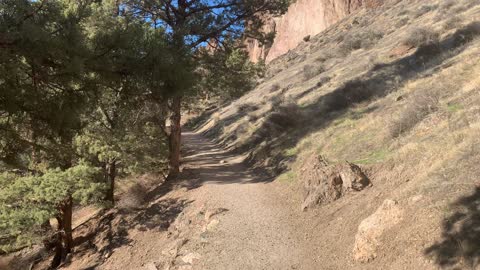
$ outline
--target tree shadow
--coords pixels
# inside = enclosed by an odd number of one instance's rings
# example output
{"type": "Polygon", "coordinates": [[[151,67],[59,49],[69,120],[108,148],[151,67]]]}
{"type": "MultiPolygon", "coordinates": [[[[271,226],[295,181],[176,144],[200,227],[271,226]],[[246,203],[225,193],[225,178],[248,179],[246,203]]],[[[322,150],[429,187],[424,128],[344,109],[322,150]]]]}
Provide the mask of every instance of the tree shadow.
{"type": "Polygon", "coordinates": [[[458,210],[443,221],[442,241],[436,243],[425,250],[425,254],[435,257],[436,263],[442,267],[459,267],[466,266],[474,269],[480,265],[480,187],[477,187],[474,193],[468,196],[459,199],[451,205],[458,210]]]}

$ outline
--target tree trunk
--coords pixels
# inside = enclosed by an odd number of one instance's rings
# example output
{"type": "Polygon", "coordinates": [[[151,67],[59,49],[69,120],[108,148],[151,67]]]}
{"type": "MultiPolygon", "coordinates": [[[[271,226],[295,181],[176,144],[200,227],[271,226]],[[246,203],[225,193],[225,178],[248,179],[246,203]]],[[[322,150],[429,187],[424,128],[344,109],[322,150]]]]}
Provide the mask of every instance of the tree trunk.
{"type": "Polygon", "coordinates": [[[106,200],[112,203],[112,208],[115,204],[114,195],[115,188],[116,168],[116,163],[114,160],[106,165],[106,177],[109,185],[110,185],[108,190],[107,193],[106,200]]]}
{"type": "Polygon", "coordinates": [[[175,96],[172,101],[172,114],[170,119],[171,123],[169,139],[169,173],[168,177],[172,178],[176,177],[179,173],[180,163],[181,137],[181,96],[175,96]]]}
{"type": "Polygon", "coordinates": [[[65,261],[67,254],[71,253],[73,246],[72,223],[73,206],[73,202],[72,197],[70,197],[60,206],[59,213],[56,218],[58,222],[58,229],[56,235],[55,255],[51,263],[51,267],[55,268],[65,261]]]}

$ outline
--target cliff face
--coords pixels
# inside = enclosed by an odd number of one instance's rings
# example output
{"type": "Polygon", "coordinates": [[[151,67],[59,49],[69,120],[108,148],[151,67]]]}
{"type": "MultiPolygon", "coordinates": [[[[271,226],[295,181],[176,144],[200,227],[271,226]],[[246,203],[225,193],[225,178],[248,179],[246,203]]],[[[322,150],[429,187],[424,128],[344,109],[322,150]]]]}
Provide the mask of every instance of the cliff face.
{"type": "Polygon", "coordinates": [[[380,4],[384,0],[298,0],[291,5],[286,14],[280,17],[270,19],[267,23],[264,30],[269,31],[276,31],[276,36],[274,41],[270,48],[266,46],[261,46],[256,40],[250,39],[246,41],[251,60],[256,62],[260,59],[264,59],[268,62],[294,48],[308,35],[316,35],[330,26],[363,6],[372,7],[380,4]]]}

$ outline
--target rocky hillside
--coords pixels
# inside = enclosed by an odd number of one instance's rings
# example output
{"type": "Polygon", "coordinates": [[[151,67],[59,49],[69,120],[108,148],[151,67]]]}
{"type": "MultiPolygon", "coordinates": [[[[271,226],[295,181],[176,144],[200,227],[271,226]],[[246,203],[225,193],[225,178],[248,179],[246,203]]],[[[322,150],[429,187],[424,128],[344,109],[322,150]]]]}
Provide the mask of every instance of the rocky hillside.
{"type": "Polygon", "coordinates": [[[252,61],[256,62],[261,59],[265,60],[269,62],[274,59],[294,48],[305,38],[319,33],[340,20],[361,8],[372,8],[377,7],[383,4],[384,0],[298,0],[290,6],[286,14],[280,17],[273,18],[269,17],[264,17],[265,25],[262,30],[266,33],[275,32],[276,34],[273,44],[269,45],[260,44],[257,40],[249,38],[245,41],[252,61]]]}
{"type": "MultiPolygon", "coordinates": [[[[343,19],[324,31],[301,43],[294,49],[270,62],[267,75],[255,89],[230,105],[208,113],[195,127],[228,147],[248,154],[248,162],[253,166],[267,170],[278,182],[299,193],[305,193],[304,201],[298,203],[299,212],[302,206],[313,218],[310,225],[320,232],[311,237],[312,254],[317,254],[325,269],[437,269],[441,267],[456,269],[478,269],[480,258],[480,214],[479,149],[480,112],[480,2],[471,0],[439,1],[395,0],[375,9],[363,9],[343,19]]],[[[273,46],[272,51],[279,55],[292,46],[273,46]]],[[[291,9],[303,5],[308,11],[313,8],[300,0],[291,9]]],[[[295,38],[303,38],[306,33],[294,33],[295,38]]],[[[279,30],[278,41],[284,30],[279,30]]]]}

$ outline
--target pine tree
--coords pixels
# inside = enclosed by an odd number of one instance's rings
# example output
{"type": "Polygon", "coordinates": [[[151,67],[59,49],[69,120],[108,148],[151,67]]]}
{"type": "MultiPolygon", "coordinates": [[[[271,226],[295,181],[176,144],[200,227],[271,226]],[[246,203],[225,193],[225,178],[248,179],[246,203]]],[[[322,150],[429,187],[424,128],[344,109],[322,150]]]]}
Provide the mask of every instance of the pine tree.
{"type": "MultiPolygon", "coordinates": [[[[254,30],[261,26],[262,21],[257,15],[268,12],[274,15],[285,12],[290,1],[286,0],[197,0],[192,1],[180,0],[175,1],[157,0],[142,1],[138,0],[126,0],[127,11],[148,19],[156,27],[164,28],[169,35],[168,43],[175,58],[175,62],[184,67],[182,77],[179,73],[179,69],[174,69],[178,76],[173,76],[166,83],[170,100],[171,115],[170,119],[171,125],[169,136],[169,161],[170,167],[169,176],[174,177],[179,173],[180,161],[181,133],[181,115],[182,97],[187,93],[191,92],[195,87],[195,82],[184,80],[197,69],[196,53],[200,47],[213,40],[218,45],[222,44],[224,40],[237,39],[246,34],[245,25],[249,22],[249,29],[254,30]]],[[[257,30],[247,34],[260,34],[257,30]]]]}

